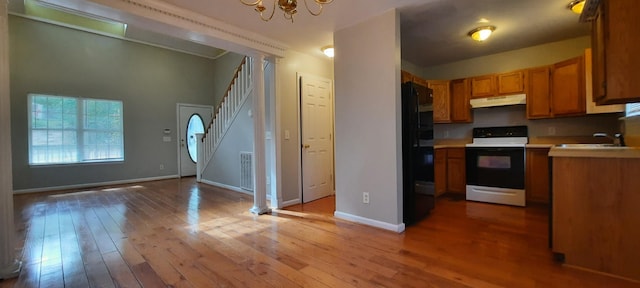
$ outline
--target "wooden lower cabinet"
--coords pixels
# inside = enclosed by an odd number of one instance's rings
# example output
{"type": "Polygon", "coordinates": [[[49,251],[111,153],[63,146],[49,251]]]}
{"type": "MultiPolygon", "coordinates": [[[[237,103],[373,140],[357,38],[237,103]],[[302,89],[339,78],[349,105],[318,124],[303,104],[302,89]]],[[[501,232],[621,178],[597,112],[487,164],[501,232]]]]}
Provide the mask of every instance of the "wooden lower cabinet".
{"type": "Polygon", "coordinates": [[[526,201],[528,203],[542,203],[549,204],[549,187],[550,183],[549,170],[549,160],[548,155],[550,148],[526,148],[526,170],[525,179],[526,201]]]}
{"type": "Polygon", "coordinates": [[[637,174],[640,169],[640,158],[553,157],[552,248],[553,252],[564,255],[564,262],[569,265],[584,268],[640,281],[640,208],[640,194],[638,190],[640,179],[637,174]]]}
{"type": "Polygon", "coordinates": [[[466,172],[465,151],[465,147],[450,147],[448,148],[440,148],[435,150],[435,160],[434,175],[436,196],[449,192],[449,193],[464,194],[466,193],[466,172]]]}
{"type": "Polygon", "coordinates": [[[436,197],[437,197],[447,192],[447,151],[446,147],[441,149],[435,149],[434,171],[435,193],[436,197]]]}

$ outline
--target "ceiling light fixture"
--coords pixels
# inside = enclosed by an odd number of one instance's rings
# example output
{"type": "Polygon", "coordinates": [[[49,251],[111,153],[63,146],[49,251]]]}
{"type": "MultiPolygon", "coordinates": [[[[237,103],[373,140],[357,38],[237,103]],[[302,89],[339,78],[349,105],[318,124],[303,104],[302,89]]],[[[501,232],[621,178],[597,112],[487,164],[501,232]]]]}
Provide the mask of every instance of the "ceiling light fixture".
{"type": "Polygon", "coordinates": [[[480,41],[484,41],[488,38],[489,38],[492,33],[496,28],[495,26],[483,26],[474,29],[468,32],[468,36],[470,36],[473,40],[480,41]]]}
{"type": "Polygon", "coordinates": [[[573,12],[577,14],[581,14],[585,4],[586,0],[574,0],[570,2],[567,7],[573,12]]]}
{"type": "Polygon", "coordinates": [[[332,58],[334,57],[334,51],[335,51],[333,46],[329,45],[329,46],[322,47],[321,50],[327,57],[332,58]]]}
{"type": "MultiPolygon", "coordinates": [[[[263,14],[267,9],[263,3],[263,0],[259,0],[251,2],[245,2],[244,0],[240,0],[240,2],[248,6],[255,6],[255,11],[259,13],[262,20],[267,21],[272,19],[275,13],[276,9],[276,4],[284,13],[284,18],[293,22],[293,17],[297,12],[298,0],[270,0],[274,2],[273,3],[270,15],[267,17],[263,14]]],[[[304,3],[307,10],[311,15],[317,16],[321,14],[323,9],[323,4],[329,4],[333,2],[333,0],[302,0],[304,3]],[[310,8],[307,1],[314,3],[316,7],[315,9],[310,8]]]]}

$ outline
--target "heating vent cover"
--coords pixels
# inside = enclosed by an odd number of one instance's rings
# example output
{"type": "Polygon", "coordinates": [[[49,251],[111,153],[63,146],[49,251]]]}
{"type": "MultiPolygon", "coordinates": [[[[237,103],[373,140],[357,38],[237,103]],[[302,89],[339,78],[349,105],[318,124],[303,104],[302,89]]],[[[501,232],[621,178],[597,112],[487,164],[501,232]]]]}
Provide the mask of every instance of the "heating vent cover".
{"type": "Polygon", "coordinates": [[[250,191],[254,191],[253,176],[253,156],[251,152],[240,152],[240,188],[250,191]]]}

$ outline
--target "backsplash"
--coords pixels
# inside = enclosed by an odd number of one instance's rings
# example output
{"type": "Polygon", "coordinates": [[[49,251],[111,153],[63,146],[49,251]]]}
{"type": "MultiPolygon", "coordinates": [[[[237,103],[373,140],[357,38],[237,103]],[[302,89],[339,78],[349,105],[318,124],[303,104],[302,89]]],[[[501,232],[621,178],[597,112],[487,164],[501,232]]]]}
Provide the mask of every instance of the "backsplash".
{"type": "MultiPolygon", "coordinates": [[[[526,118],[526,105],[507,106],[473,109],[473,123],[451,124],[434,124],[434,137],[437,139],[472,139],[472,128],[477,127],[512,126],[517,125],[524,125],[528,126],[529,132],[529,137],[568,136],[590,136],[597,132],[602,132],[610,134],[620,133],[620,123],[618,119],[623,116],[622,113],[596,114],[576,117],[563,117],[559,118],[530,120],[526,118]]],[[[640,117],[636,124],[633,128],[639,136],[640,134],[640,117]]]]}
{"type": "Polygon", "coordinates": [[[622,124],[626,141],[626,146],[633,146],[640,147],[640,116],[633,116],[635,117],[630,117],[622,119],[622,124]]]}

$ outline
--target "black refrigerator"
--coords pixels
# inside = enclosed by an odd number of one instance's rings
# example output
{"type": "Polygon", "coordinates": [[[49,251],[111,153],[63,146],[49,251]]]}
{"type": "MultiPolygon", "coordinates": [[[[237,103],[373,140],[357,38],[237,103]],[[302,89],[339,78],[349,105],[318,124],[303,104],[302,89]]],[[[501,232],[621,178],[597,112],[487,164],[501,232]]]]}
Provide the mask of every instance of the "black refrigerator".
{"type": "Polygon", "coordinates": [[[433,125],[432,89],[411,82],[402,84],[402,148],[403,182],[403,220],[406,225],[413,225],[428,215],[435,205],[434,170],[433,125]]]}

